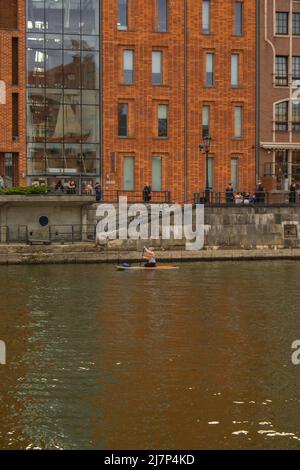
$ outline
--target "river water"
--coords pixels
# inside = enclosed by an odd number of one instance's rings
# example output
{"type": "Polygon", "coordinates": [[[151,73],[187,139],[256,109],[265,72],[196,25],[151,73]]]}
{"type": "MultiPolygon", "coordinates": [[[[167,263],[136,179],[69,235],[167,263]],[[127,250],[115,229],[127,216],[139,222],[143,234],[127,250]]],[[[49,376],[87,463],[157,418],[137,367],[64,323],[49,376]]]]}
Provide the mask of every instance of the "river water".
{"type": "Polygon", "coordinates": [[[110,265],[21,266],[0,268],[0,338],[7,343],[7,365],[0,365],[0,449],[7,449],[231,449],[300,449],[300,367],[291,363],[291,343],[300,337],[300,262],[260,262],[181,264],[179,271],[159,272],[118,272],[110,265]]]}

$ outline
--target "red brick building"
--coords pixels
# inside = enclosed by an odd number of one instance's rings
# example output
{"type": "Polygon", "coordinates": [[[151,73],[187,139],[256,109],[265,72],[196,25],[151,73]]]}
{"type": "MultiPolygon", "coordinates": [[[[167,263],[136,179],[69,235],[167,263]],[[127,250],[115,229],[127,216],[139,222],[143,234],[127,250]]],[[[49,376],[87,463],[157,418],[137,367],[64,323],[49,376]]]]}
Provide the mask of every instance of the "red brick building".
{"type": "Polygon", "coordinates": [[[291,183],[295,182],[297,189],[300,190],[300,2],[295,0],[263,0],[260,4],[260,59],[259,63],[260,69],[260,156],[260,176],[266,188],[273,193],[274,198],[285,196],[285,200],[289,199],[288,193],[291,183]]]}
{"type": "Polygon", "coordinates": [[[113,190],[128,188],[140,192],[147,181],[154,189],[170,191],[172,201],[192,201],[195,193],[202,192],[205,187],[205,155],[199,151],[204,129],[212,137],[209,162],[209,184],[214,191],[223,191],[232,179],[236,189],[252,189],[255,184],[255,75],[256,13],[254,1],[185,1],[129,0],[125,2],[105,0],[103,6],[103,181],[104,194],[109,198],[113,190]],[[126,136],[118,136],[118,104],[125,104],[128,116],[126,136]],[[165,109],[159,105],[167,105],[167,135],[159,136],[158,114],[164,117],[165,109]],[[124,69],[124,59],[132,68],[132,76],[129,80],[124,69]],[[153,76],[153,61],[160,76],[153,76]],[[127,2],[127,12],[117,12],[127,2]],[[126,51],[132,51],[130,56],[125,58],[126,51]]]}
{"type": "Polygon", "coordinates": [[[20,182],[25,183],[23,175],[27,175],[27,184],[46,183],[53,187],[60,181],[64,184],[73,178],[80,193],[88,184],[101,180],[105,200],[116,200],[118,194],[127,194],[133,199],[141,199],[143,187],[147,183],[152,186],[154,200],[193,201],[195,193],[202,193],[206,184],[206,161],[204,152],[198,148],[206,135],[211,137],[208,162],[208,182],[212,191],[223,193],[231,180],[237,190],[253,189],[255,182],[255,146],[256,8],[253,0],[103,0],[18,0],[14,0],[7,9],[0,8],[1,67],[0,73],[6,87],[6,104],[0,105],[3,125],[0,130],[0,148],[2,163],[4,153],[11,153],[18,163],[20,182]]]}
{"type": "Polygon", "coordinates": [[[26,174],[26,122],[25,118],[26,114],[25,95],[25,13],[24,2],[0,0],[0,174],[3,178],[6,186],[10,186],[24,183],[26,174]]]}

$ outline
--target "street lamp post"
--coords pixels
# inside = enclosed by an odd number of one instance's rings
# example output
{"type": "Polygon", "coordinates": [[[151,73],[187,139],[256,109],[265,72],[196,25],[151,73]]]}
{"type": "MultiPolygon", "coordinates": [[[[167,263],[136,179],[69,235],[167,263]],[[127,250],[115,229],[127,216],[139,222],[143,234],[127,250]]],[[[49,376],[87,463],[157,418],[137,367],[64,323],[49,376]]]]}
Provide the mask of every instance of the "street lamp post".
{"type": "Polygon", "coordinates": [[[205,134],[203,138],[203,143],[199,145],[199,147],[200,151],[204,151],[205,152],[206,160],[206,174],[205,193],[205,203],[209,203],[210,199],[210,189],[211,189],[209,185],[209,164],[208,166],[209,158],[209,152],[210,148],[211,138],[208,134],[205,134]]]}

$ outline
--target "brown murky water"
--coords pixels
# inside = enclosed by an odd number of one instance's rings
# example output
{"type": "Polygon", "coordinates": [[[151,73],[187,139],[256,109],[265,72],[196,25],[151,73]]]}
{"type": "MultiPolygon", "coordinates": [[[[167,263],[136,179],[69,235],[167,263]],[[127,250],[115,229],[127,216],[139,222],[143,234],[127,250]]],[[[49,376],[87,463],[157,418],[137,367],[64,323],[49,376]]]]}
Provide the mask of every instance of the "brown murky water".
{"type": "Polygon", "coordinates": [[[300,337],[300,262],[248,262],[244,263],[182,264],[178,272],[116,272],[113,267],[100,265],[64,266],[0,267],[0,338],[7,343],[7,365],[0,368],[0,449],[44,448],[83,449],[257,449],[300,448],[300,368],[291,364],[291,342],[300,337]]]}

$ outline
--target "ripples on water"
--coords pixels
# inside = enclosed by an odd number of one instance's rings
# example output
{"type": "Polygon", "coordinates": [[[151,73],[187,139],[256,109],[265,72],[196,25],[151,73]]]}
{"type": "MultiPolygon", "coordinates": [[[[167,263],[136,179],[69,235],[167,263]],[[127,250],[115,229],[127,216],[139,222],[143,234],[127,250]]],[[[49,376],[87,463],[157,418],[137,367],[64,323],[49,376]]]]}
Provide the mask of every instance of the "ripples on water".
{"type": "Polygon", "coordinates": [[[299,289],[300,277],[299,262],[249,262],[245,263],[184,264],[177,272],[116,272],[113,267],[100,265],[66,266],[0,267],[0,338],[7,342],[7,365],[0,368],[0,448],[95,449],[227,449],[248,448],[253,449],[300,448],[300,367],[293,366],[290,361],[292,340],[300,338],[299,289]]]}

